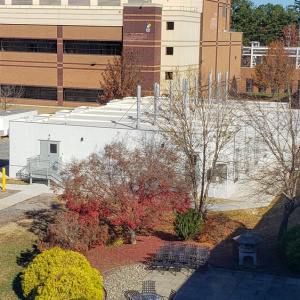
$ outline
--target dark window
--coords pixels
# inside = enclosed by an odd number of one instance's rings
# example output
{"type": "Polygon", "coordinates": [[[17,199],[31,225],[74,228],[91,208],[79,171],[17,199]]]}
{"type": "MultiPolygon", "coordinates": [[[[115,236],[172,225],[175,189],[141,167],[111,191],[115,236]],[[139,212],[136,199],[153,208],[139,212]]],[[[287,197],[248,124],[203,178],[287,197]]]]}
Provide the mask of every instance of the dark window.
{"type": "Polygon", "coordinates": [[[212,169],[209,169],[207,172],[207,177],[209,181],[210,179],[212,183],[223,183],[226,179],[227,181],[227,165],[225,164],[216,164],[215,168],[212,172],[212,169]]]}
{"type": "Polygon", "coordinates": [[[266,89],[263,87],[259,87],[259,93],[266,93],[266,89]]]}
{"type": "Polygon", "coordinates": [[[12,0],[12,5],[32,5],[32,0],[12,0]]]}
{"type": "Polygon", "coordinates": [[[31,99],[52,100],[57,100],[57,88],[47,87],[23,86],[5,85],[1,85],[2,95],[7,95],[6,97],[12,98],[31,99]]]}
{"type": "MultiPolygon", "coordinates": [[[[292,92],[293,88],[293,83],[290,83],[289,86],[290,92],[292,92]]],[[[284,90],[284,93],[288,93],[288,89],[287,86],[284,90]]]]}
{"type": "Polygon", "coordinates": [[[226,4],[223,4],[222,7],[222,18],[225,18],[226,20],[227,13],[227,9],[226,4]]]}
{"type": "Polygon", "coordinates": [[[172,80],[173,78],[173,72],[165,72],[165,79],[168,80],[172,80]]]}
{"type": "Polygon", "coordinates": [[[166,55],[173,55],[173,47],[166,47],[166,55]]]}
{"type": "Polygon", "coordinates": [[[253,79],[249,78],[246,78],[246,92],[253,92],[253,79]]]}
{"type": "MultiPolygon", "coordinates": [[[[121,5],[121,1],[119,0],[98,0],[98,6],[119,6],[121,5]]],[[[130,3],[129,1],[128,3],[130,3]]]]}
{"type": "Polygon", "coordinates": [[[174,22],[167,22],[166,25],[166,29],[169,30],[174,30],[174,22]]]}
{"type": "Polygon", "coordinates": [[[69,6],[89,6],[90,4],[90,0],[69,0],[68,3],[69,6]]]}
{"type": "Polygon", "coordinates": [[[50,144],[50,153],[57,153],[57,144],[50,144]]]}
{"type": "Polygon", "coordinates": [[[64,101],[69,101],[88,102],[100,102],[103,95],[103,90],[83,89],[77,89],[65,88],[64,91],[64,101]]]}
{"type": "Polygon", "coordinates": [[[255,59],[255,63],[258,65],[262,64],[263,60],[263,57],[261,56],[257,56],[255,59]]]}
{"type": "Polygon", "coordinates": [[[1,51],[23,52],[37,52],[52,53],[56,53],[57,51],[57,44],[56,40],[33,39],[20,39],[6,38],[2,38],[0,39],[1,47],[1,51]]]}
{"type": "Polygon", "coordinates": [[[81,54],[107,55],[121,55],[122,47],[122,42],[106,41],[108,42],[100,41],[83,41],[65,40],[64,43],[64,53],[81,54]]]}
{"type": "Polygon", "coordinates": [[[53,5],[51,6],[56,5],[61,5],[61,0],[39,0],[39,4],[42,5],[53,5]]]}

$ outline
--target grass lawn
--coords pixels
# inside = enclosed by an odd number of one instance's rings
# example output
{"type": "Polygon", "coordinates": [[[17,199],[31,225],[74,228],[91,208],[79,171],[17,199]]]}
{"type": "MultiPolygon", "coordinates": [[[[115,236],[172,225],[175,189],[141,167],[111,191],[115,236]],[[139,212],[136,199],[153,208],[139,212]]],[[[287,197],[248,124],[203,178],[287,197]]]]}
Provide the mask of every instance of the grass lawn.
{"type": "Polygon", "coordinates": [[[25,185],[29,185],[29,182],[19,179],[11,178],[7,178],[6,180],[6,184],[12,184],[25,185]]]}
{"type": "Polygon", "coordinates": [[[32,246],[36,239],[36,236],[28,231],[25,227],[21,226],[16,223],[10,223],[0,228],[0,296],[0,300],[8,300],[23,299],[17,296],[21,292],[20,287],[19,281],[17,279],[18,274],[25,268],[19,265],[22,264],[23,257],[19,256],[23,253],[25,254],[27,250],[32,250],[32,246]]]}

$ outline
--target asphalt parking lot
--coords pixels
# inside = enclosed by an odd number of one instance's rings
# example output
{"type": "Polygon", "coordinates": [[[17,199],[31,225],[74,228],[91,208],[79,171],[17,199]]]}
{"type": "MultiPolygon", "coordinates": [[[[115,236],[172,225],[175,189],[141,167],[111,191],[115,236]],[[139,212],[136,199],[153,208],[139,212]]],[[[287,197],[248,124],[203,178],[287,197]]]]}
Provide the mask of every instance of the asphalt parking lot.
{"type": "Polygon", "coordinates": [[[9,138],[0,138],[0,166],[8,165],[9,155],[9,138]]]}

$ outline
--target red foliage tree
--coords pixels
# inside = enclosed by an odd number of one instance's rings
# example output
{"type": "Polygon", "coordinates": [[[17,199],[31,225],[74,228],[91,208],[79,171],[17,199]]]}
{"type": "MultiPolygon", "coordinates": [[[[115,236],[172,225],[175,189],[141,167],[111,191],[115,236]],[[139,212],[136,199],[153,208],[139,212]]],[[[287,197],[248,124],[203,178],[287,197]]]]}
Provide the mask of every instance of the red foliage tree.
{"type": "Polygon", "coordinates": [[[115,142],[106,146],[103,153],[94,153],[84,160],[72,162],[65,171],[66,175],[63,184],[64,192],[63,196],[66,201],[67,209],[79,213],[81,219],[87,222],[97,219],[113,225],[121,226],[130,233],[130,243],[136,243],[136,229],[141,228],[150,228],[158,224],[161,220],[164,212],[174,210],[182,212],[190,206],[190,199],[186,182],[177,169],[178,163],[177,158],[173,151],[155,143],[152,139],[131,150],[124,142],[115,142]]]}
{"type": "Polygon", "coordinates": [[[291,84],[293,80],[294,72],[294,66],[290,59],[288,54],[284,47],[283,43],[279,42],[272,42],[269,47],[266,51],[262,64],[256,64],[254,71],[254,81],[257,86],[267,88],[271,88],[273,93],[277,92],[279,101],[279,94],[281,89],[286,89],[288,93],[289,101],[291,103],[291,84]]]}

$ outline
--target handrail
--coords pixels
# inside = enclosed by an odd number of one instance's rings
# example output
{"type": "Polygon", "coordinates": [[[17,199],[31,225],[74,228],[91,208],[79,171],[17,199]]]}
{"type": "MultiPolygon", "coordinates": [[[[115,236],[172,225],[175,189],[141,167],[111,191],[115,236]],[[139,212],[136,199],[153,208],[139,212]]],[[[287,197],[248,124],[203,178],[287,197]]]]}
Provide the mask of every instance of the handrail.
{"type": "Polygon", "coordinates": [[[35,177],[34,175],[46,176],[46,178],[51,179],[57,182],[61,182],[61,177],[60,175],[62,171],[63,167],[62,157],[59,157],[58,160],[54,161],[46,160],[41,160],[39,155],[35,156],[34,156],[27,159],[27,165],[25,166],[20,170],[16,174],[18,178],[26,178],[35,177]]]}

